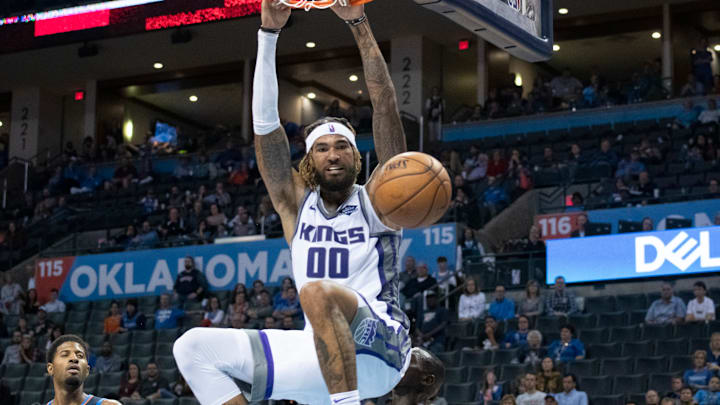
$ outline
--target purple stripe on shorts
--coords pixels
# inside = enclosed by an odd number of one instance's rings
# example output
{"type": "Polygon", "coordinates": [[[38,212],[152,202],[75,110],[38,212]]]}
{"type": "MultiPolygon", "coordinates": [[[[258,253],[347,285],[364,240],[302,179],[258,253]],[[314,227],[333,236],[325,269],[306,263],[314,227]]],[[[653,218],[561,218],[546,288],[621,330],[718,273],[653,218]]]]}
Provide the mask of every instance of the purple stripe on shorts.
{"type": "Polygon", "coordinates": [[[269,399],[272,395],[273,390],[274,374],[274,364],[271,350],[267,336],[261,329],[258,332],[263,346],[267,364],[267,379],[265,395],[265,399],[269,399]]]}

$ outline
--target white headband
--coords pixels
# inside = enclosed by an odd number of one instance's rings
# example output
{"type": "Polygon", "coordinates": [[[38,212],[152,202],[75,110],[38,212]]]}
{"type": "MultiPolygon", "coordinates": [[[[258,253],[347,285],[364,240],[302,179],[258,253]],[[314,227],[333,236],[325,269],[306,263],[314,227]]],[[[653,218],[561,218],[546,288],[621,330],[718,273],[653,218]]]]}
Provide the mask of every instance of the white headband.
{"type": "Polygon", "coordinates": [[[357,149],[357,147],[354,134],[351,129],[340,123],[336,122],[332,122],[321,125],[312,131],[305,141],[306,143],[306,153],[309,154],[318,138],[327,135],[340,135],[344,137],[357,149]]]}

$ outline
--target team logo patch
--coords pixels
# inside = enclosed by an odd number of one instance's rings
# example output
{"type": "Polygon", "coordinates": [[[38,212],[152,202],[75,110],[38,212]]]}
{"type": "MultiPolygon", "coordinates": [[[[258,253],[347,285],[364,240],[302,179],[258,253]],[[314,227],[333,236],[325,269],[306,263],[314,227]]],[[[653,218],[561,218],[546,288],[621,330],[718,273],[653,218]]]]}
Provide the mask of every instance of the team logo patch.
{"type": "Polygon", "coordinates": [[[314,211],[316,211],[316,209],[315,205],[313,205],[309,207],[309,210],[314,211]]]}
{"type": "Polygon", "coordinates": [[[335,133],[336,131],[334,126],[332,125],[330,125],[328,126],[331,133],[335,133]]]}
{"type": "Polygon", "coordinates": [[[358,207],[355,205],[349,205],[344,207],[340,210],[340,212],[341,214],[348,215],[348,216],[356,212],[358,207]]]}
{"type": "Polygon", "coordinates": [[[357,344],[362,346],[371,347],[376,337],[378,324],[378,320],[369,318],[362,321],[357,329],[354,334],[354,340],[357,344]]]}

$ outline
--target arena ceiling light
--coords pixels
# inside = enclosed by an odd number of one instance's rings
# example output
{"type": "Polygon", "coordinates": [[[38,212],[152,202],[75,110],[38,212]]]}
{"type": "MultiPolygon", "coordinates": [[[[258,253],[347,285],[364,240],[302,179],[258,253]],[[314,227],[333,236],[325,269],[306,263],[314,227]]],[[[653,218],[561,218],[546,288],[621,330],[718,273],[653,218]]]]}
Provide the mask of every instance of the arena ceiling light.
{"type": "Polygon", "coordinates": [[[0,122],[0,127],[4,126],[3,125],[3,123],[1,120],[0,122]]]}
{"type": "Polygon", "coordinates": [[[308,92],[310,93],[307,93],[307,98],[312,100],[316,99],[317,96],[316,93],[312,92],[308,92]]]}
{"type": "Polygon", "coordinates": [[[363,90],[358,90],[357,93],[358,95],[362,95],[363,94],[363,90]]]}
{"type": "Polygon", "coordinates": [[[560,8],[558,11],[559,14],[564,15],[568,14],[569,12],[570,11],[566,8],[560,8]]]}
{"type": "Polygon", "coordinates": [[[163,69],[164,66],[163,63],[159,62],[155,62],[153,65],[153,68],[159,70],[159,69],[163,69]]]}
{"type": "Polygon", "coordinates": [[[196,95],[192,95],[189,97],[189,101],[194,103],[198,101],[198,97],[196,95]]]}
{"type": "Polygon", "coordinates": [[[311,48],[311,49],[316,47],[316,43],[311,41],[310,41],[305,44],[306,48],[311,48]]]}
{"type": "Polygon", "coordinates": [[[660,32],[656,31],[651,34],[651,37],[654,39],[659,39],[663,36],[662,35],[660,32]]]}
{"type": "Polygon", "coordinates": [[[349,79],[349,81],[353,82],[357,82],[359,79],[357,75],[353,74],[351,75],[350,75],[348,79],[349,79]]]}
{"type": "Polygon", "coordinates": [[[718,44],[714,46],[714,50],[720,52],[720,44],[718,44]]]}
{"type": "Polygon", "coordinates": [[[553,51],[557,52],[558,51],[561,49],[560,46],[561,45],[555,44],[553,46],[553,51]]]}

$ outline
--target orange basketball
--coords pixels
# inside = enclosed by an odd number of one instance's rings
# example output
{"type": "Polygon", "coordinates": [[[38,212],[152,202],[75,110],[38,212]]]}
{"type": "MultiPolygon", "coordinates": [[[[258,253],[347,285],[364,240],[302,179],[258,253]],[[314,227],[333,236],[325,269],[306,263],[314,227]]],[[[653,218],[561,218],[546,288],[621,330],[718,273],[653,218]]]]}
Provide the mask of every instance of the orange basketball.
{"type": "Polygon", "coordinates": [[[450,203],[452,191],[449,175],[440,162],[431,156],[420,152],[407,152],[395,156],[384,164],[375,175],[368,191],[374,207],[381,216],[391,222],[404,228],[414,228],[432,225],[444,215],[450,203]]]}

